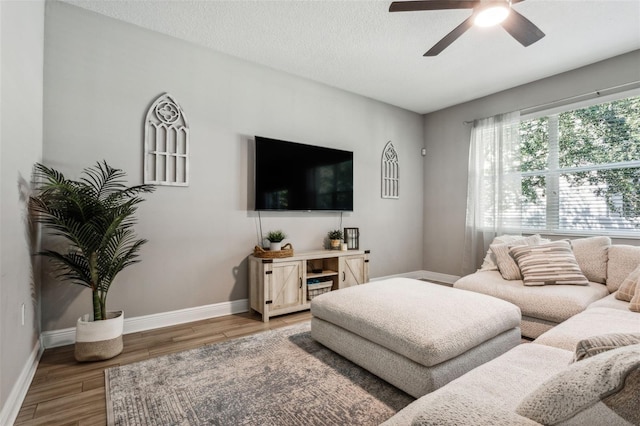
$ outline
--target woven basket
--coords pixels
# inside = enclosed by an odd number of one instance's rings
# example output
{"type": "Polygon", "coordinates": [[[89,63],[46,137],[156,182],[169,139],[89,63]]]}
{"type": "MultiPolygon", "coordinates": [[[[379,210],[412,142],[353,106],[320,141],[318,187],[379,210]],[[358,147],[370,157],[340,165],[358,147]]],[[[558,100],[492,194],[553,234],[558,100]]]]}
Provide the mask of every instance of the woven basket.
{"type": "Polygon", "coordinates": [[[333,283],[332,281],[328,281],[324,282],[321,282],[313,284],[307,284],[307,299],[312,300],[313,298],[330,291],[332,287],[333,283]]]}
{"type": "Polygon", "coordinates": [[[290,243],[286,243],[282,248],[282,249],[278,251],[274,251],[266,250],[258,246],[255,246],[253,256],[259,258],[281,258],[292,257],[294,254],[293,248],[290,243]]]}

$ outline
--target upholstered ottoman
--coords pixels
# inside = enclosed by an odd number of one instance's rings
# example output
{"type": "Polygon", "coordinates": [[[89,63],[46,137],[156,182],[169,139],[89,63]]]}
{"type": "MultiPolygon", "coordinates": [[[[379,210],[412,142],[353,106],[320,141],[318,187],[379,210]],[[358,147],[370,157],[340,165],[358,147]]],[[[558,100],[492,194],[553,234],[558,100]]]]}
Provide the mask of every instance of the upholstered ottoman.
{"type": "Polygon", "coordinates": [[[472,369],[500,355],[520,343],[520,309],[513,304],[490,296],[406,278],[394,278],[326,293],[313,299],[311,305],[311,335],[317,341],[390,383],[417,398],[442,386],[472,369]]]}

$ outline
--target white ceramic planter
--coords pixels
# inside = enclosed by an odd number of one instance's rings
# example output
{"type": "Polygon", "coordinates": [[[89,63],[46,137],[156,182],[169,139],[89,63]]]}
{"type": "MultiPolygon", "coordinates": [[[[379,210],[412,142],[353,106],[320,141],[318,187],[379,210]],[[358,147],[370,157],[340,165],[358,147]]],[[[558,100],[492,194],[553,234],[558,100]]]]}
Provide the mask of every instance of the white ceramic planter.
{"type": "Polygon", "coordinates": [[[107,312],[108,320],[94,321],[90,320],[90,314],[86,314],[77,320],[76,331],[75,356],[76,360],[81,362],[88,361],[94,361],[110,359],[116,356],[122,352],[123,346],[122,338],[124,322],[124,315],[123,311],[107,312]]]}
{"type": "Polygon", "coordinates": [[[273,251],[280,251],[282,247],[282,242],[270,242],[270,250],[273,251]]]}

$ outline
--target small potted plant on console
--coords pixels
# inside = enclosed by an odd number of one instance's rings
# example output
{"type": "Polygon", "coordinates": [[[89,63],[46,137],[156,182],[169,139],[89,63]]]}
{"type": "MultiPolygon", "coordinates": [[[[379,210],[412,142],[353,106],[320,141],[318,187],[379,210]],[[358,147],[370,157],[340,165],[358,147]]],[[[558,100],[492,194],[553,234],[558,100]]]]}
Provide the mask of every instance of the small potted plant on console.
{"type": "Polygon", "coordinates": [[[343,233],[341,230],[337,229],[336,230],[332,230],[327,233],[328,237],[330,241],[330,248],[334,250],[339,250],[341,247],[341,245],[343,237],[343,233]]]}
{"type": "Polygon", "coordinates": [[[282,249],[282,241],[286,238],[286,234],[280,230],[270,231],[267,235],[267,239],[270,243],[270,251],[278,251],[282,249]]]}

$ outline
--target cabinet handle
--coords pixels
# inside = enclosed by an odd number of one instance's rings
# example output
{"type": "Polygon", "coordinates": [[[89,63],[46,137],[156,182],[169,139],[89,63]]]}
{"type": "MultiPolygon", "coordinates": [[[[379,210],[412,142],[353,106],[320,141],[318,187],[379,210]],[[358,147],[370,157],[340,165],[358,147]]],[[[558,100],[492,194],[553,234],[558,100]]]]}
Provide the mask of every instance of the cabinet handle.
{"type": "Polygon", "coordinates": [[[346,281],[346,273],[347,272],[343,271],[343,281],[346,281]]]}
{"type": "Polygon", "coordinates": [[[300,277],[299,279],[300,285],[299,287],[301,290],[302,286],[302,277],[300,277]]]}

